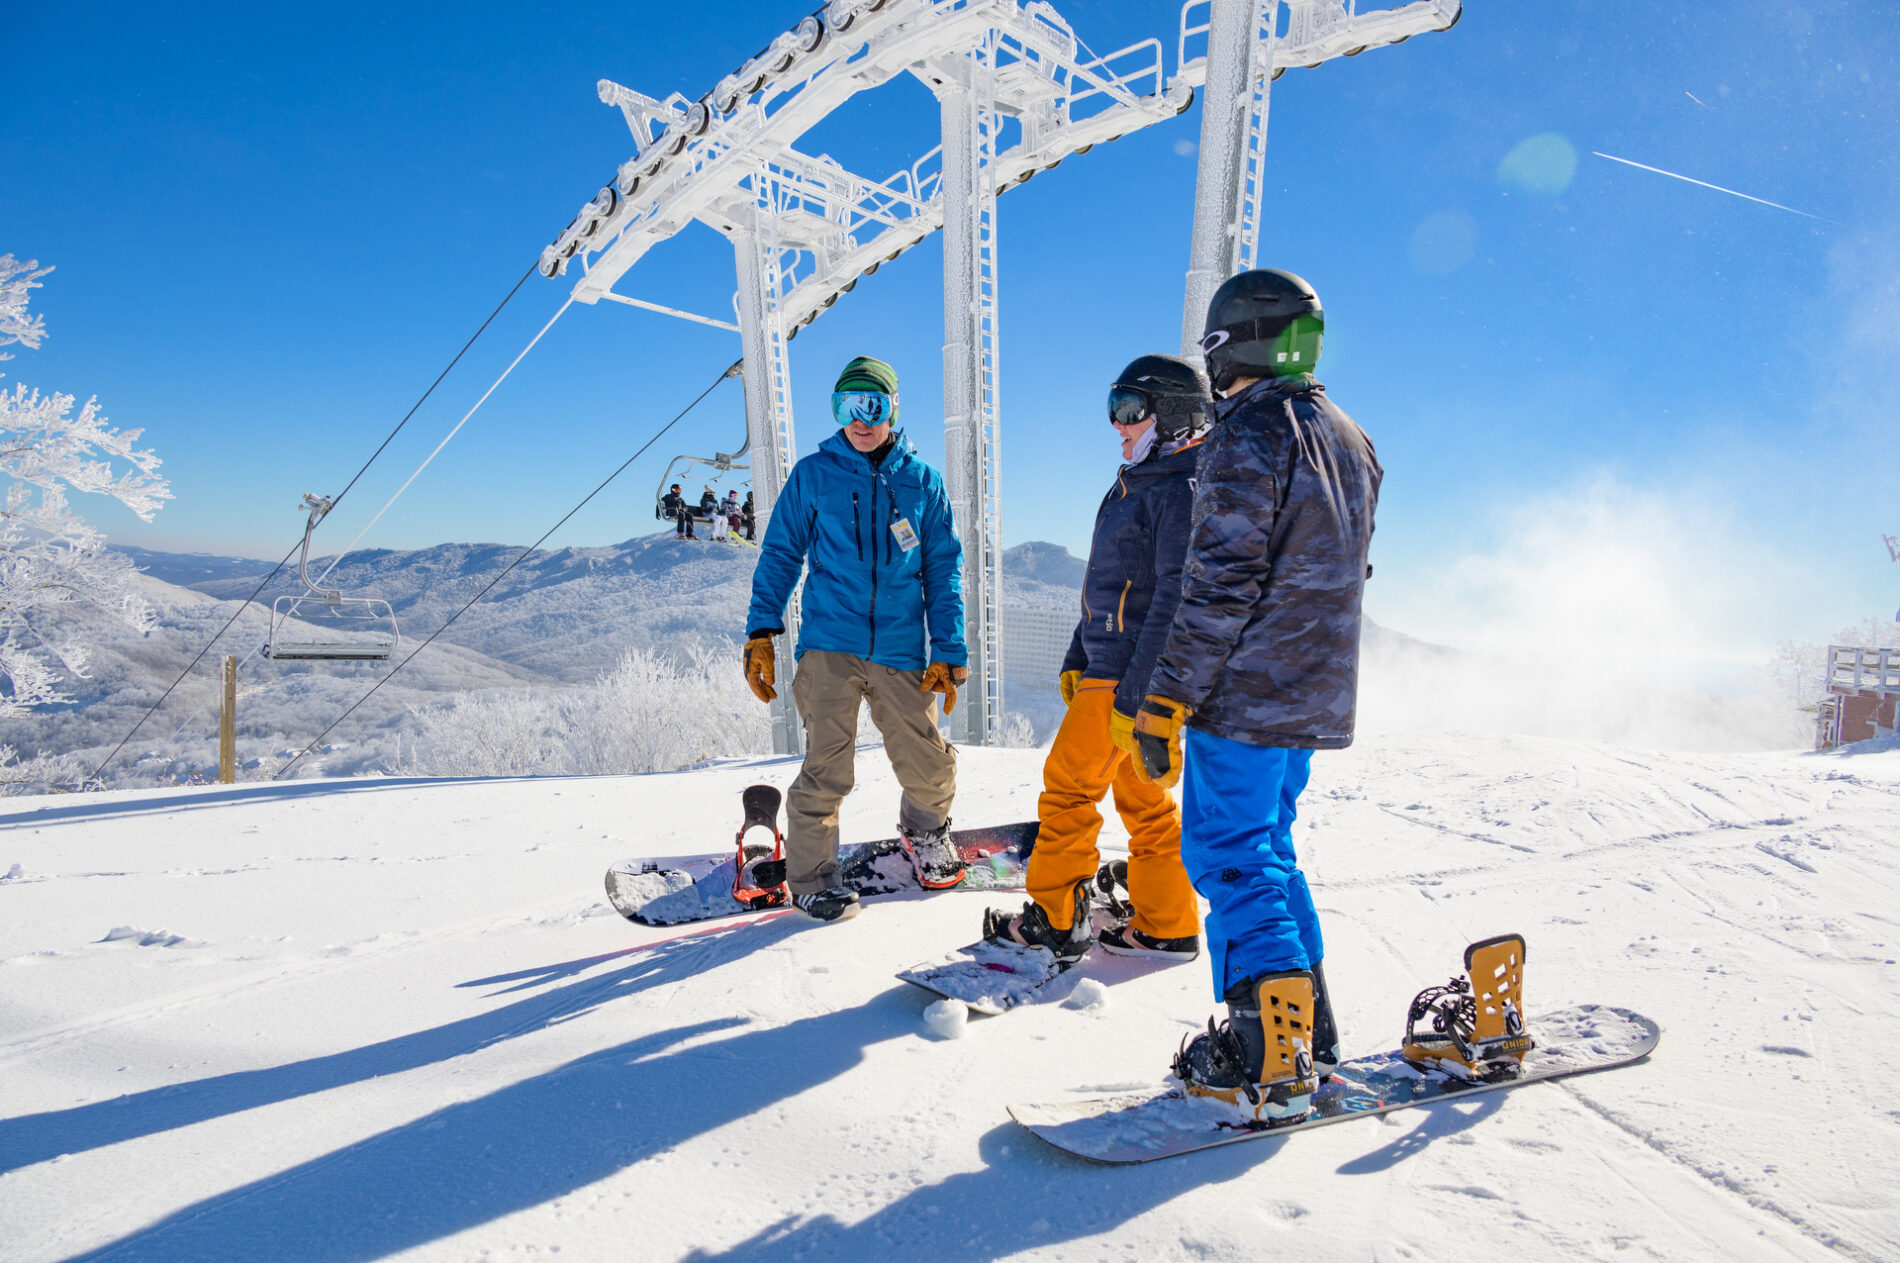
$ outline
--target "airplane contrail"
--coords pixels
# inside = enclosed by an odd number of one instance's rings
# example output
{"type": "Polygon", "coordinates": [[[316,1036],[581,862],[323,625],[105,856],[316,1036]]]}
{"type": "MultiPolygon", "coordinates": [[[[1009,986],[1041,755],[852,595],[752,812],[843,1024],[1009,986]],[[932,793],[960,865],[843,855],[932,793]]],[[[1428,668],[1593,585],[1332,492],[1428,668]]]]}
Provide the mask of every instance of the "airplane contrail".
{"type": "Polygon", "coordinates": [[[1771,207],[1838,226],[1839,222],[1817,215],[1683,175],[1597,151],[1592,151],[1595,156],[1698,185],[1771,207]]]}
{"type": "Polygon", "coordinates": [[[1699,98],[1692,93],[1685,90],[1685,94],[1694,102],[1705,109],[1710,108],[1699,98]]]}

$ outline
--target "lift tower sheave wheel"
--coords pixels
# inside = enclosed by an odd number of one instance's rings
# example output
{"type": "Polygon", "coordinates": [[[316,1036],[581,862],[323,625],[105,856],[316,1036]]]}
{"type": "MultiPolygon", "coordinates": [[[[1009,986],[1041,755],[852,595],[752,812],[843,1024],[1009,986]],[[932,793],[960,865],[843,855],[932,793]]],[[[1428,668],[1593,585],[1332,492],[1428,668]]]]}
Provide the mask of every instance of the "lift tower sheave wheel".
{"type": "Polygon", "coordinates": [[[265,656],[276,661],[380,662],[389,659],[399,645],[399,632],[392,605],[382,599],[344,596],[339,589],[320,588],[309,576],[310,541],[315,528],[333,506],[332,499],[305,494],[303,507],[309,514],[302,543],[298,573],[306,593],[279,597],[273,603],[265,656]],[[328,633],[320,639],[297,634],[311,630],[328,633]]]}

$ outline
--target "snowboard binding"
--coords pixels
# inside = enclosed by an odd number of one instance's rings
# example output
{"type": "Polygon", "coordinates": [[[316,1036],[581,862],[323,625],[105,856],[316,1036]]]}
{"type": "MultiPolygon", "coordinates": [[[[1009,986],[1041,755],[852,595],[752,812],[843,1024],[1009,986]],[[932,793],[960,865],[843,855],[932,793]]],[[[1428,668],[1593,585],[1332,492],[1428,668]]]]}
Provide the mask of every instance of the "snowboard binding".
{"type": "Polygon", "coordinates": [[[1206,1033],[1184,1039],[1170,1069],[1188,1096],[1217,1098],[1252,1116],[1247,1126],[1265,1129],[1304,1122],[1321,1081],[1312,1057],[1314,992],[1312,972],[1300,970],[1267,974],[1237,984],[1227,991],[1229,1018],[1218,1024],[1210,1019],[1206,1033]]]}
{"type": "Polygon", "coordinates": [[[1128,881],[1128,860],[1120,859],[1102,865],[1095,876],[1094,885],[1104,901],[1104,905],[1112,922],[1124,922],[1131,919],[1134,913],[1128,881]],[[1118,886],[1122,894],[1117,894],[1118,886]]]}
{"type": "Polygon", "coordinates": [[[787,905],[790,900],[782,837],[777,822],[781,794],[775,786],[754,784],[743,791],[744,822],[737,834],[734,879],[732,895],[736,901],[749,910],[762,911],[787,905]],[[755,827],[769,830],[772,840],[769,846],[759,842],[748,843],[748,835],[755,827]]]}
{"type": "Polygon", "coordinates": [[[1535,1044],[1525,1027],[1521,1002],[1525,944],[1521,935],[1508,934],[1470,944],[1463,956],[1468,976],[1453,977],[1446,984],[1426,988],[1415,997],[1408,1011],[1402,1054],[1409,1061],[1471,1079],[1492,1078],[1515,1071],[1535,1044]],[[1431,1018],[1429,1031],[1419,1029],[1419,1022],[1431,1018]]]}

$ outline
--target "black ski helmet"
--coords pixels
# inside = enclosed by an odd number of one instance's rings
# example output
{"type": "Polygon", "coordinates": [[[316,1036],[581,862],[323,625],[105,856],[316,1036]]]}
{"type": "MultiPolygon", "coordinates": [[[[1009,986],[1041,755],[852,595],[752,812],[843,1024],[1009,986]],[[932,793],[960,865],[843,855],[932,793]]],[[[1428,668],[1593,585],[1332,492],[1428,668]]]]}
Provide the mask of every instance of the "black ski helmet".
{"type": "Polygon", "coordinates": [[[1325,316],[1316,291],[1298,275],[1275,269],[1255,269],[1235,275],[1220,286],[1210,302],[1201,347],[1214,388],[1224,393],[1237,378],[1280,376],[1313,372],[1319,356],[1325,316]]]}
{"type": "Polygon", "coordinates": [[[1166,442],[1194,434],[1205,426],[1205,406],[1211,398],[1207,377],[1189,361],[1174,356],[1155,354],[1141,356],[1122,369],[1109,390],[1109,416],[1126,424],[1151,415],[1155,418],[1157,440],[1166,442]]]}

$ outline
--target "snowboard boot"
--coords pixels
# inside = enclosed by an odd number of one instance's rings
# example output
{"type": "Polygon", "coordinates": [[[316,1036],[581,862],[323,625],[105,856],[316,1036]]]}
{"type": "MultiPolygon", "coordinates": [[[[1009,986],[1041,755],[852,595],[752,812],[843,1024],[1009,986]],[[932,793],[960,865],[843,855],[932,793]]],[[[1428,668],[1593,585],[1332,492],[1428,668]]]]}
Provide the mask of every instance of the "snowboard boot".
{"type": "Polygon", "coordinates": [[[961,882],[969,866],[950,839],[950,821],[946,818],[936,829],[912,831],[899,824],[899,838],[904,851],[910,861],[920,887],[933,890],[951,888],[961,882]]]}
{"type": "Polygon", "coordinates": [[[1128,884],[1128,860],[1122,859],[1102,865],[1094,879],[1095,889],[1102,897],[1109,916],[1116,924],[1102,931],[1097,940],[1103,950],[1116,955],[1187,961],[1199,957],[1199,935],[1176,938],[1157,938],[1135,929],[1132,924],[1135,912],[1128,884]]]}
{"type": "Polygon", "coordinates": [[[1312,966],[1315,1008],[1313,1021],[1312,1054],[1315,1070],[1323,1083],[1332,1076],[1340,1061],[1339,1039],[1328,988],[1325,980],[1322,961],[1315,961],[1312,966]]]}
{"type": "Polygon", "coordinates": [[[1176,963],[1194,960],[1199,956],[1200,940],[1198,935],[1175,938],[1159,938],[1150,936],[1134,927],[1131,922],[1124,922],[1103,931],[1097,941],[1103,950],[1113,955],[1151,958],[1176,963]]]}
{"type": "Polygon", "coordinates": [[[847,886],[839,886],[812,893],[793,895],[792,902],[797,910],[807,918],[822,922],[836,922],[854,917],[861,910],[858,893],[847,886]]]}
{"type": "Polygon", "coordinates": [[[1268,1127],[1289,1125],[1305,1120],[1320,1082],[1311,1055],[1314,985],[1312,972],[1303,970],[1267,974],[1235,984],[1226,994],[1229,1017],[1217,1026],[1210,1018],[1207,1032],[1184,1040],[1171,1068],[1189,1095],[1216,1097],[1251,1113],[1255,1122],[1268,1127]]]}
{"type": "Polygon", "coordinates": [[[1087,881],[1076,884],[1072,892],[1072,925],[1067,930],[1054,927],[1039,904],[1032,900],[1025,903],[1021,913],[1014,915],[995,909],[986,910],[982,936],[987,942],[1048,950],[1060,968],[1065,969],[1080,960],[1089,948],[1093,935],[1093,923],[1089,903],[1088,885],[1087,881]]]}
{"type": "Polygon", "coordinates": [[[1445,985],[1425,988],[1413,1001],[1408,1011],[1402,1055],[1415,1063],[1441,1069],[1465,1078],[1490,1078],[1513,1071],[1535,1045],[1524,1024],[1522,990],[1525,943],[1521,935],[1509,934],[1471,944],[1464,954],[1468,977],[1454,977],[1445,985]],[[1418,1023],[1430,1016],[1431,1030],[1418,1030],[1418,1023]]]}

